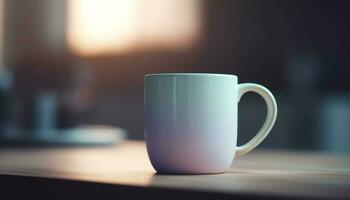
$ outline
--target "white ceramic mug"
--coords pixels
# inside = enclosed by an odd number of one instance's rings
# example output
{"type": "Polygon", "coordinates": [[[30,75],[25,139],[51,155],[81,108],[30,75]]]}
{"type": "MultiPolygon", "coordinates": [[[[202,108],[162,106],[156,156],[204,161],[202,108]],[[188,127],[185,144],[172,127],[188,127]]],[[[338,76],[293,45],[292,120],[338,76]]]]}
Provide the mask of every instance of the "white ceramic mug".
{"type": "Polygon", "coordinates": [[[249,83],[238,84],[238,78],[234,75],[218,74],[196,73],[166,73],[162,74],[150,74],[145,76],[144,83],[145,125],[145,138],[149,157],[152,164],[156,171],[160,173],[191,174],[204,174],[225,172],[230,167],[234,157],[243,155],[255,148],[269,133],[275,122],[277,114],[277,106],[274,98],[270,91],[261,85],[249,83]],[[266,103],[267,107],[267,117],[262,127],[255,137],[243,146],[236,146],[237,136],[237,123],[238,103],[242,95],[248,92],[255,92],[262,96],[266,103]]]}

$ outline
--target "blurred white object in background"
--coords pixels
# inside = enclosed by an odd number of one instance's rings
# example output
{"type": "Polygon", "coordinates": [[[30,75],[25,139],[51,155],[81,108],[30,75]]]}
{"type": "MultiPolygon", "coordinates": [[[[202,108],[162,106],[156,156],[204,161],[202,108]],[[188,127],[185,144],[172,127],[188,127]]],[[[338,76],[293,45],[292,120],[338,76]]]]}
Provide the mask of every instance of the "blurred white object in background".
{"type": "Polygon", "coordinates": [[[41,131],[37,132],[33,130],[24,130],[10,129],[11,134],[6,137],[0,137],[0,143],[12,145],[12,144],[41,145],[82,145],[86,146],[107,145],[112,145],[117,144],[123,141],[127,136],[125,130],[120,128],[116,127],[101,125],[82,125],[75,128],[63,129],[64,130],[52,129],[45,130],[45,134],[41,131]]]}

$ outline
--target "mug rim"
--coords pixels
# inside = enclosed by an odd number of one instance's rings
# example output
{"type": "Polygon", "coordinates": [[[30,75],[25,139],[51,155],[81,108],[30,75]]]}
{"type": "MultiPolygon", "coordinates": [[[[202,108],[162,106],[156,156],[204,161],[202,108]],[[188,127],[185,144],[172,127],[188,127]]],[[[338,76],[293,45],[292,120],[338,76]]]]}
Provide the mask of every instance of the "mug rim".
{"type": "Polygon", "coordinates": [[[146,74],[144,75],[145,79],[146,77],[163,76],[217,76],[232,77],[237,78],[237,75],[229,74],[210,73],[155,73],[151,74],[146,74]]]}

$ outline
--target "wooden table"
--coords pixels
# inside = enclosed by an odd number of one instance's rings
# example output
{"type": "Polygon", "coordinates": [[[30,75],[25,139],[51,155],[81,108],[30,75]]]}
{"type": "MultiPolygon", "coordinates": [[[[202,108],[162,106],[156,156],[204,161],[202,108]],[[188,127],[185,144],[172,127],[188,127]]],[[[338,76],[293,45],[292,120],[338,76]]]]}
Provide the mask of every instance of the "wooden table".
{"type": "Polygon", "coordinates": [[[294,152],[260,151],[254,151],[234,161],[232,168],[226,174],[206,175],[157,175],[149,163],[144,143],[128,141],[114,147],[36,148],[0,148],[0,199],[31,197],[44,197],[48,199],[115,199],[119,198],[134,199],[146,198],[181,199],[212,199],[216,197],[222,199],[238,198],[243,199],[279,199],[283,198],[290,199],[350,199],[350,156],[328,155],[316,153],[294,152]]]}

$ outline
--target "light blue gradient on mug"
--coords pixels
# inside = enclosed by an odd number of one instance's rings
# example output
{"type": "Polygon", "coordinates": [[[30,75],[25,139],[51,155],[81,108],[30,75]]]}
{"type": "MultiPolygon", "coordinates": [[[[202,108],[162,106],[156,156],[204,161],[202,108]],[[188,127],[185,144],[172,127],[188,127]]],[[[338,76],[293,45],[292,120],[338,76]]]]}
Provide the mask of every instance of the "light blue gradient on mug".
{"type": "Polygon", "coordinates": [[[237,116],[237,104],[238,88],[237,77],[233,75],[175,74],[163,74],[161,75],[150,75],[145,77],[145,135],[149,156],[153,166],[159,172],[179,173],[222,172],[229,168],[233,159],[233,154],[236,146],[237,116]]]}

